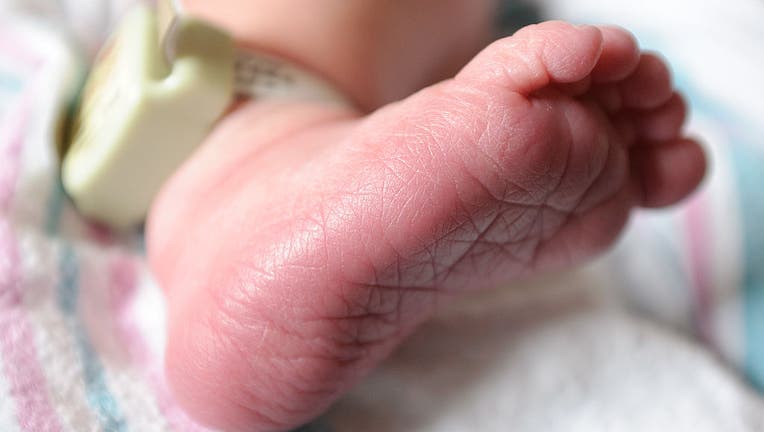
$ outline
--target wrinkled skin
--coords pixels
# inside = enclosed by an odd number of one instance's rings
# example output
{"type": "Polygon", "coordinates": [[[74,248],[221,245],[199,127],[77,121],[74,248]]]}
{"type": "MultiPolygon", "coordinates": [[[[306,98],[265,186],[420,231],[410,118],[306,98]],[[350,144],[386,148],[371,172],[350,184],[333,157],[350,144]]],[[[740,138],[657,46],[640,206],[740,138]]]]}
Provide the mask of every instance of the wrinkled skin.
{"type": "Polygon", "coordinates": [[[205,424],[231,430],[285,430],[317,416],[396,347],[398,343],[454,293],[496,285],[537,272],[582,263],[613,243],[635,206],[657,207],[671,204],[686,196],[702,179],[705,161],[697,143],[681,135],[686,107],[673,88],[667,68],[659,57],[641,52],[630,34],[615,28],[579,27],[553,22],[527,28],[486,48],[455,76],[368,115],[336,106],[266,103],[245,105],[223,121],[204,145],[170,181],[155,204],[148,227],[150,261],[167,294],[169,309],[167,373],[176,397],[193,417],[205,424]]]}

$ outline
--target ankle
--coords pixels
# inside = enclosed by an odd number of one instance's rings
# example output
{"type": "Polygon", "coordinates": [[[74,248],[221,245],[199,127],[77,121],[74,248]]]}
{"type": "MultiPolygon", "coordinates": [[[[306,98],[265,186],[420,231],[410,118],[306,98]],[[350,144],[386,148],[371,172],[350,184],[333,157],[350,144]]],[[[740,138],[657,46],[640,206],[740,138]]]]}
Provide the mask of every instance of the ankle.
{"type": "Polygon", "coordinates": [[[203,0],[180,0],[188,11],[216,23],[234,34],[243,46],[275,54],[301,65],[334,84],[365,110],[372,110],[384,104],[401,98],[423,86],[450,76],[487,41],[491,34],[492,14],[495,0],[482,0],[468,3],[461,0],[411,0],[406,2],[325,0],[313,2],[286,0],[275,2],[268,0],[222,0],[214,2],[203,0]]]}

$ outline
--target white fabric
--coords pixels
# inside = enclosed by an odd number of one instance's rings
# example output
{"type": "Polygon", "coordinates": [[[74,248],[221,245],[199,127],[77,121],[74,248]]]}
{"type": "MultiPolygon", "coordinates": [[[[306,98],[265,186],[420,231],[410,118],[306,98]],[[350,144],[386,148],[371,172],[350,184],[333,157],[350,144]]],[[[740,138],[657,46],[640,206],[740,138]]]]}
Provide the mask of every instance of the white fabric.
{"type": "MultiPolygon", "coordinates": [[[[764,405],[731,367],[742,365],[746,349],[742,340],[741,299],[732,292],[741,278],[740,254],[742,231],[736,223],[733,171],[724,150],[726,131],[708,117],[695,119],[695,128],[714,140],[712,151],[719,167],[709,181],[708,195],[726,224],[712,230],[719,247],[711,280],[724,300],[712,313],[712,337],[721,356],[691,341],[696,303],[683,287],[684,265],[659,260],[657,251],[674,250],[683,258],[687,239],[676,231],[682,227],[678,214],[642,216],[614,253],[581,271],[466,298],[423,327],[401,350],[331,410],[316,429],[343,431],[666,431],[764,431],[764,405]],[[623,307],[625,298],[656,320],[647,322],[623,307]]],[[[52,152],[52,115],[60,104],[76,57],[53,38],[68,34],[91,56],[128,1],[78,0],[0,0],[0,14],[18,33],[42,40],[24,45],[47,58],[47,74],[35,80],[33,114],[25,133],[21,169],[10,211],[0,214],[0,244],[14,246],[0,249],[0,336],[18,337],[18,344],[3,344],[0,359],[0,431],[41,430],[34,421],[50,405],[45,430],[93,430],[182,431],[201,430],[180,412],[165,389],[160,369],[164,333],[162,298],[141,257],[138,238],[111,238],[81,221],[66,204],[52,229],[47,206],[55,199],[55,159],[52,152]],[[67,294],[67,265],[78,264],[79,292],[67,294]],[[5,310],[5,289],[21,288],[23,303],[5,310]],[[34,346],[40,371],[18,362],[34,346]],[[9,15],[23,13],[46,19],[23,25],[9,15]],[[1,273],[18,257],[19,274],[1,273]],[[2,321],[18,314],[28,323],[2,321]],[[19,338],[24,328],[30,329],[29,340],[19,338]]],[[[762,80],[764,3],[753,0],[695,2],[688,0],[648,0],[637,3],[620,0],[544,0],[547,15],[575,20],[616,22],[635,29],[648,45],[667,50],[670,57],[694,74],[692,81],[715,95],[742,116],[756,120],[764,114],[762,80]]],[[[0,126],[8,130],[21,101],[0,92],[0,126]]],[[[12,143],[5,136],[0,141],[1,159],[12,143]]],[[[0,178],[5,174],[6,160],[0,159],[0,178]]]]}

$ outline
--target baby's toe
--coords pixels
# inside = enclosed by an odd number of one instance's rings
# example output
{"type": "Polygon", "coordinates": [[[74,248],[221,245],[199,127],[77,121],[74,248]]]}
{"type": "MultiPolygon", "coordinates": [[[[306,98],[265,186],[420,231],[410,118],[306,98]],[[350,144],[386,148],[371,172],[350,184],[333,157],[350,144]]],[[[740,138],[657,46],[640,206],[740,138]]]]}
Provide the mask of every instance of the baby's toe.
{"type": "Polygon", "coordinates": [[[586,79],[596,64],[603,50],[603,39],[599,28],[591,26],[576,26],[562,22],[546,22],[541,24],[525,27],[512,36],[493,43],[464,68],[457,78],[465,81],[480,82],[493,86],[500,85],[506,89],[526,95],[552,84],[574,83],[586,79]]]}
{"type": "Polygon", "coordinates": [[[657,54],[643,53],[636,70],[619,84],[623,104],[626,108],[639,109],[654,109],[666,103],[671,97],[673,93],[671,74],[665,62],[657,54]]]}
{"type": "Polygon", "coordinates": [[[697,142],[690,139],[681,138],[655,145],[633,147],[630,152],[632,185],[637,205],[645,207],[661,207],[673,204],[689,195],[700,183],[705,175],[706,167],[706,161],[703,150],[697,142]]]}
{"type": "Polygon", "coordinates": [[[633,35],[625,30],[617,27],[608,26],[604,26],[600,28],[603,39],[603,48],[602,53],[597,64],[592,72],[592,78],[595,83],[610,83],[622,80],[632,74],[637,67],[640,61],[640,52],[638,44],[633,35]]]}
{"type": "Polygon", "coordinates": [[[639,139],[646,143],[667,141],[678,137],[686,119],[687,109],[685,102],[680,94],[674,92],[669,101],[654,110],[635,114],[635,128],[639,139]]]}
{"type": "Polygon", "coordinates": [[[602,104],[606,112],[613,112],[619,110],[622,106],[620,91],[618,87],[618,82],[626,78],[635,71],[640,61],[640,51],[636,40],[632,34],[618,27],[604,26],[598,28],[602,36],[602,43],[601,52],[591,73],[584,78],[571,84],[565,83],[556,85],[559,90],[570,96],[577,97],[587,94],[602,104]]]}

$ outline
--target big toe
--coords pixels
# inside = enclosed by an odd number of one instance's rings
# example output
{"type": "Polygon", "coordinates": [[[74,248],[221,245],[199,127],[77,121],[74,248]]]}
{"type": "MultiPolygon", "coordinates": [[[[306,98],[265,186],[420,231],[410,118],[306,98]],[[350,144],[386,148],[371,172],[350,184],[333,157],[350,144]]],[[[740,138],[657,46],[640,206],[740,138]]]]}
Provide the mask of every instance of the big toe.
{"type": "Polygon", "coordinates": [[[551,21],[523,28],[511,37],[500,40],[489,46],[461,72],[460,78],[498,84],[510,90],[528,95],[549,85],[578,83],[582,81],[610,82],[618,80],[631,73],[638,63],[640,51],[632,35],[624,30],[613,27],[577,26],[565,22],[551,21]]]}

